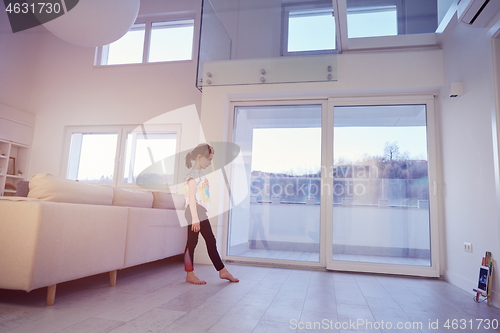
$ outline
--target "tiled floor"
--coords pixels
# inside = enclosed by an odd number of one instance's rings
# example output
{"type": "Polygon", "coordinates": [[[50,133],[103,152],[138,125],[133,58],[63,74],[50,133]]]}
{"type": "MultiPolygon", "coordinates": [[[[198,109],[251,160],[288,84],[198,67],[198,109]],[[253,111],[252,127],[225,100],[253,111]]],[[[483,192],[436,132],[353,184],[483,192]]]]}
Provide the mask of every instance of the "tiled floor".
{"type": "Polygon", "coordinates": [[[136,267],[119,272],[117,287],[108,288],[108,277],[104,274],[58,285],[55,306],[45,308],[45,288],[27,293],[19,291],[0,290],[0,332],[26,333],[125,332],[191,332],[230,333],[255,332],[416,332],[500,332],[500,328],[486,329],[487,319],[495,326],[500,318],[500,309],[487,307],[486,303],[474,303],[472,292],[465,292],[443,281],[431,279],[278,268],[229,265],[230,271],[242,281],[231,283],[219,279],[212,266],[198,265],[195,272],[209,283],[201,287],[185,283],[182,263],[177,260],[165,260],[136,267]],[[444,326],[449,319],[450,330],[444,326]]]}

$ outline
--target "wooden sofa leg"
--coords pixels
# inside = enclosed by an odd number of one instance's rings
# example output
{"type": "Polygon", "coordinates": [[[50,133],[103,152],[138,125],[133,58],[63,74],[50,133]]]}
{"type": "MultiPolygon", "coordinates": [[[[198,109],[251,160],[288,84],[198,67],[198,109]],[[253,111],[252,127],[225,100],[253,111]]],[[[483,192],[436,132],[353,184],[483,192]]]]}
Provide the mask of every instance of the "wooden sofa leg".
{"type": "Polygon", "coordinates": [[[57,285],[47,286],[47,294],[46,305],[49,306],[53,306],[55,302],[56,286],[57,285]]]}
{"type": "Polygon", "coordinates": [[[110,278],[110,285],[111,287],[115,287],[116,286],[117,276],[117,270],[113,270],[115,271],[111,271],[109,272],[110,278]]]}

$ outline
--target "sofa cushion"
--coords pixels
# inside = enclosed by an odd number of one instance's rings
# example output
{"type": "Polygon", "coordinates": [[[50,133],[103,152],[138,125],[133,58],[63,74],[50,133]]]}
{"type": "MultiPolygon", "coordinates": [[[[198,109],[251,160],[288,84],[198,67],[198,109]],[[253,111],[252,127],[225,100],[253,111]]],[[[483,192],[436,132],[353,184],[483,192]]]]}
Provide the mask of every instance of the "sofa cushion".
{"type": "Polygon", "coordinates": [[[152,192],[146,191],[134,191],[117,188],[114,188],[114,195],[112,204],[115,206],[136,207],[145,208],[152,208],[153,204],[153,196],[152,192]]]}
{"type": "Polygon", "coordinates": [[[51,174],[46,173],[44,174],[37,174],[32,177],[29,183],[29,189],[28,197],[40,199],[46,201],[71,203],[102,205],[111,205],[113,200],[113,188],[109,186],[102,186],[69,180],[57,177],[51,174]]]}
{"type": "Polygon", "coordinates": [[[153,208],[164,209],[185,209],[185,196],[177,194],[162,192],[153,192],[154,199],[153,204],[153,208]]]}

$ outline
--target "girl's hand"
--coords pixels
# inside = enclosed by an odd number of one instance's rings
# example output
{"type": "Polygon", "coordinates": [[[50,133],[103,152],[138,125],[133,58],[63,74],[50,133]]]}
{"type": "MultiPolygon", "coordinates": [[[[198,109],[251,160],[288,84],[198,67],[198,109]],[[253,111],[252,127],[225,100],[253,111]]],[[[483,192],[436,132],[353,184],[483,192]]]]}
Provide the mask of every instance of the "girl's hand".
{"type": "Polygon", "coordinates": [[[199,232],[200,230],[200,222],[193,222],[191,228],[193,232],[199,232]]]}

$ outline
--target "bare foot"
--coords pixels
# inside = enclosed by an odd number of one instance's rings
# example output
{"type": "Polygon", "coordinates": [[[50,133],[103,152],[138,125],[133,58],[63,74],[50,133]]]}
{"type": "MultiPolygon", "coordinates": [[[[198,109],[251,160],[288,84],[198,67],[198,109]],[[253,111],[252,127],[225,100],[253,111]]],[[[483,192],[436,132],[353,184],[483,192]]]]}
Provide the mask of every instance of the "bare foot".
{"type": "Polygon", "coordinates": [[[230,281],[231,282],[239,282],[239,279],[236,278],[232,276],[232,274],[225,268],[223,268],[220,272],[219,270],[219,275],[221,279],[226,279],[230,281]]]}
{"type": "Polygon", "coordinates": [[[202,285],[206,284],[206,281],[204,281],[198,278],[194,273],[195,272],[187,272],[186,281],[186,282],[198,285],[202,285]]]}

